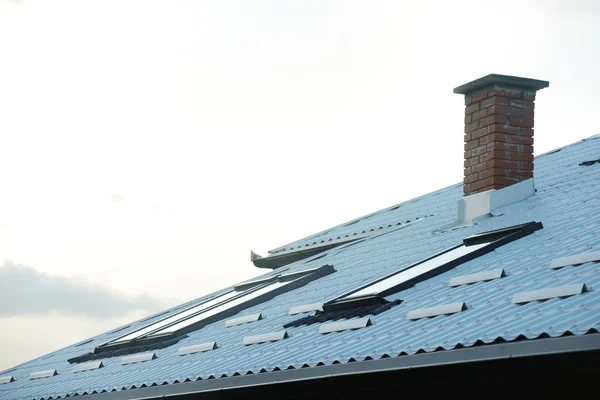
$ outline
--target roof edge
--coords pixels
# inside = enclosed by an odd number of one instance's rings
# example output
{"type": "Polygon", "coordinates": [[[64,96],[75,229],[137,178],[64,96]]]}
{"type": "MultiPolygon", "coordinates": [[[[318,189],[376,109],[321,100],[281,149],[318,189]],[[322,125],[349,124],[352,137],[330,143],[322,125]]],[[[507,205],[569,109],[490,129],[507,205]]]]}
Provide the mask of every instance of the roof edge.
{"type": "Polygon", "coordinates": [[[444,351],[349,363],[240,376],[157,386],[97,394],[86,395],[84,399],[97,400],[150,399],[171,396],[195,394],[255,386],[277,384],[339,376],[426,367],[432,367],[450,364],[477,362],[534,356],[600,350],[600,333],[591,333],[586,335],[528,340],[444,351]]]}

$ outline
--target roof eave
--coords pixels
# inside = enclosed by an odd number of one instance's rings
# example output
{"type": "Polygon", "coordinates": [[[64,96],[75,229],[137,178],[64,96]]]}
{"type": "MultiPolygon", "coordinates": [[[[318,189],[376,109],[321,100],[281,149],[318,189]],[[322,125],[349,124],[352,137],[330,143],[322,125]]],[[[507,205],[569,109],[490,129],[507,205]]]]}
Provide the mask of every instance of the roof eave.
{"type": "Polygon", "coordinates": [[[528,340],[445,351],[426,353],[374,360],[281,371],[191,382],[134,389],[88,395],[85,399],[94,400],[114,400],[159,398],[169,396],[197,394],[224,390],[286,383],[330,377],[407,369],[419,367],[432,367],[445,365],[547,355],[600,350],[600,333],[592,333],[586,335],[528,340]]]}

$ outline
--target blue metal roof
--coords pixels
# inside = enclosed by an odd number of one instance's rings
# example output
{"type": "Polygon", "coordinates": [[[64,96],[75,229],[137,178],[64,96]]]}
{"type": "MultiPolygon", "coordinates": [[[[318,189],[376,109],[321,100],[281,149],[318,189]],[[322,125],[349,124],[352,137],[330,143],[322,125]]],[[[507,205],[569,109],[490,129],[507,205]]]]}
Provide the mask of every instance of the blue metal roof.
{"type": "MultiPolygon", "coordinates": [[[[11,370],[0,372],[0,376],[11,375],[17,380],[0,386],[0,399],[54,398],[211,378],[216,378],[307,366],[327,365],[464,347],[501,340],[532,339],[545,336],[556,337],[567,333],[579,335],[598,330],[600,321],[600,263],[593,262],[559,269],[548,268],[553,258],[600,250],[600,164],[580,166],[581,162],[600,158],[600,135],[537,157],[535,164],[536,195],[524,201],[504,207],[476,220],[474,225],[443,231],[439,229],[455,221],[458,201],[462,196],[462,185],[454,185],[281,247],[279,251],[386,227],[397,227],[350,245],[344,245],[328,251],[326,256],[315,261],[305,260],[291,264],[290,271],[331,264],[336,272],[266,302],[240,312],[238,317],[262,312],[264,318],[258,321],[226,328],[224,320],[206,326],[171,346],[155,350],[156,360],[121,366],[120,356],[102,358],[103,368],[74,373],[68,359],[92,351],[97,345],[165,317],[164,312],[154,318],[132,323],[126,330],[109,332],[23,364],[11,370]],[[305,315],[288,315],[291,306],[327,301],[378,278],[460,243],[467,235],[539,220],[544,225],[543,229],[387,298],[391,300],[403,300],[400,304],[369,317],[372,324],[361,329],[319,334],[319,324],[287,327],[288,337],[279,341],[246,346],[242,344],[244,337],[282,331],[284,325],[305,315]],[[520,292],[584,282],[588,291],[580,295],[518,305],[511,302],[513,295],[520,292]],[[458,313],[411,321],[406,318],[407,311],[464,301],[468,309],[458,313]],[[455,287],[447,285],[452,277],[480,272],[503,268],[506,276],[490,281],[455,287]],[[216,341],[219,347],[213,350],[180,356],[177,351],[179,347],[216,341]],[[56,369],[59,374],[45,379],[29,380],[31,372],[56,369]]],[[[168,311],[174,314],[183,305],[168,311]]]]}

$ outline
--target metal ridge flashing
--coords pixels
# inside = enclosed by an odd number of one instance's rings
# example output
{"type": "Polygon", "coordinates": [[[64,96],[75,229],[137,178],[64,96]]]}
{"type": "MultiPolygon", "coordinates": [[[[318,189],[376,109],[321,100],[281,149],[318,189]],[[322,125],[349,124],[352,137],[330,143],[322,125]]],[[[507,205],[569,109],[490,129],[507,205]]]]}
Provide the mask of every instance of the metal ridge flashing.
{"type": "Polygon", "coordinates": [[[157,358],[156,354],[153,352],[149,352],[151,353],[136,354],[122,357],[120,364],[124,365],[148,361],[153,360],[157,358]]]}
{"type": "Polygon", "coordinates": [[[54,376],[58,374],[55,368],[51,370],[48,370],[33,372],[30,374],[29,379],[32,380],[50,377],[54,376]]]}
{"type": "Polygon", "coordinates": [[[575,255],[558,258],[553,259],[549,267],[549,268],[556,269],[561,268],[567,266],[577,266],[589,262],[593,262],[600,261],[600,251],[593,252],[583,253],[575,255]]]}
{"type": "Polygon", "coordinates": [[[357,241],[361,239],[378,236],[381,234],[404,228],[426,219],[429,215],[420,218],[418,217],[408,222],[403,223],[399,222],[385,227],[372,228],[365,232],[346,235],[335,239],[330,239],[307,245],[301,245],[287,249],[286,245],[269,251],[269,256],[263,257],[251,251],[251,261],[257,268],[263,268],[276,269],[294,262],[302,260],[337,247],[357,241]]]}
{"type": "Polygon", "coordinates": [[[257,313],[255,314],[247,315],[227,320],[226,319],[225,326],[226,327],[230,327],[238,325],[245,324],[257,321],[263,319],[264,317],[261,313],[257,313]]]}
{"type": "Polygon", "coordinates": [[[258,344],[262,343],[282,340],[289,337],[287,330],[282,330],[282,331],[266,333],[252,336],[248,336],[243,338],[243,344],[246,345],[258,344]]]}
{"type": "Polygon", "coordinates": [[[318,303],[314,303],[295,306],[292,306],[289,310],[288,315],[293,315],[315,311],[323,311],[323,304],[324,303],[320,302],[318,303]]]}
{"type": "Polygon", "coordinates": [[[554,298],[570,297],[571,296],[584,293],[587,290],[584,282],[562,286],[545,288],[537,290],[521,292],[514,295],[512,299],[512,303],[519,304],[537,301],[548,300],[554,298]]]}
{"type": "Polygon", "coordinates": [[[465,310],[466,306],[464,302],[458,302],[454,303],[425,308],[418,309],[409,311],[407,314],[407,319],[412,320],[416,320],[424,318],[433,317],[441,315],[445,315],[454,314],[465,310]]]}
{"type": "Polygon", "coordinates": [[[97,369],[104,367],[102,361],[93,361],[87,363],[77,364],[72,367],[72,372],[74,373],[92,370],[97,369]]]}
{"type": "Polygon", "coordinates": [[[181,355],[192,354],[200,352],[204,352],[218,348],[217,342],[208,342],[204,343],[193,345],[182,347],[177,351],[178,355],[181,355]]]}
{"type": "Polygon", "coordinates": [[[319,367],[303,368],[256,374],[155,386],[87,395],[86,400],[126,400],[134,398],[147,398],[206,393],[229,389],[241,389],[245,387],[287,383],[349,375],[415,368],[430,368],[445,365],[546,355],[600,350],[600,333],[592,333],[581,336],[568,336],[528,340],[472,347],[467,348],[378,359],[377,360],[328,365],[319,367]]]}
{"type": "Polygon", "coordinates": [[[354,330],[364,328],[373,325],[369,317],[365,317],[358,319],[353,319],[322,324],[319,328],[319,334],[325,334],[335,332],[339,332],[349,330],[354,330]]]}

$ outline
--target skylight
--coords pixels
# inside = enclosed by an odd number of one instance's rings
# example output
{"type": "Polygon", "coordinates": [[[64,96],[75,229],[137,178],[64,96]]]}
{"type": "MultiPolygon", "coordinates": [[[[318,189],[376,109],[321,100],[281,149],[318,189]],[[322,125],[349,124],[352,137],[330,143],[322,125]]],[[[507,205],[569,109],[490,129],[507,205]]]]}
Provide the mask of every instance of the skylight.
{"type": "Polygon", "coordinates": [[[413,286],[417,283],[447,271],[463,263],[492,251],[496,248],[525,236],[543,227],[541,223],[532,222],[525,224],[478,234],[465,238],[462,243],[446,250],[430,258],[419,262],[353,291],[323,305],[324,312],[335,311],[343,309],[366,306],[378,303],[386,303],[384,297],[413,286]]]}
{"type": "Polygon", "coordinates": [[[242,310],[270,299],[280,294],[304,285],[313,280],[334,272],[333,266],[326,265],[321,267],[281,274],[265,279],[260,279],[243,283],[236,286],[229,291],[192,306],[173,315],[115,339],[96,348],[96,351],[111,349],[160,341],[184,334],[199,329],[205,325],[236,314],[242,310]]]}

